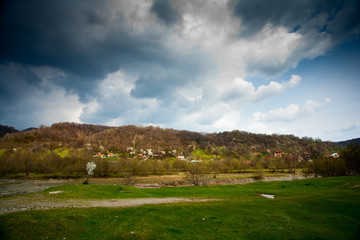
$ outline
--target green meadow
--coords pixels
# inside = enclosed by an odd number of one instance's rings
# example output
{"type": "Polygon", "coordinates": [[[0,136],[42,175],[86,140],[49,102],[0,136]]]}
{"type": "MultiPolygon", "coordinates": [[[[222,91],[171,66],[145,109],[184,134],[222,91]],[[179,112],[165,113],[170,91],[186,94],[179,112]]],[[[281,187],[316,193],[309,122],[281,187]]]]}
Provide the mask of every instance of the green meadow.
{"type": "MultiPolygon", "coordinates": [[[[185,203],[176,203],[119,208],[63,208],[47,210],[31,210],[0,215],[0,239],[360,239],[360,176],[322,178],[282,182],[260,182],[244,185],[230,185],[203,187],[189,187],[142,189],[128,186],[108,185],[70,185],[51,188],[35,195],[40,195],[51,201],[60,201],[64,199],[116,199],[182,197],[216,199],[216,201],[185,203]],[[261,198],[260,193],[275,195],[275,199],[261,198]],[[49,195],[49,191],[63,191],[62,195],[49,195]]],[[[6,197],[11,199],[16,197],[6,197]]]]}

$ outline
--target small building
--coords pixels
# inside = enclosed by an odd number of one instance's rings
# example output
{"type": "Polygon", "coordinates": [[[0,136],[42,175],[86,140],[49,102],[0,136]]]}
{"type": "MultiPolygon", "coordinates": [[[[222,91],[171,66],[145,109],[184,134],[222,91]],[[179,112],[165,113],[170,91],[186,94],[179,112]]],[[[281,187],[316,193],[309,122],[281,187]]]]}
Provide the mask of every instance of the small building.
{"type": "Polygon", "coordinates": [[[283,153],[282,151],[275,151],[274,154],[275,157],[282,157],[283,153]]]}
{"type": "Polygon", "coordinates": [[[201,160],[190,160],[191,163],[196,163],[201,162],[201,160]]]}
{"type": "Polygon", "coordinates": [[[181,160],[185,160],[185,157],[183,156],[176,156],[176,159],[181,160]]]}
{"type": "Polygon", "coordinates": [[[303,160],[308,161],[310,158],[310,153],[308,152],[303,152],[302,156],[303,160]]]}
{"type": "Polygon", "coordinates": [[[138,154],[137,157],[141,159],[145,159],[147,157],[143,154],[138,154]]]}

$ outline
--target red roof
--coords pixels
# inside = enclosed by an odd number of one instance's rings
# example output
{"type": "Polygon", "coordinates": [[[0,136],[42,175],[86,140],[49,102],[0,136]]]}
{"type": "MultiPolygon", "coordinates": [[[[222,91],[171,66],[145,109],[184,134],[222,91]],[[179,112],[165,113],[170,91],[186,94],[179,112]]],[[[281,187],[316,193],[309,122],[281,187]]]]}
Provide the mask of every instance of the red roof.
{"type": "Polygon", "coordinates": [[[264,160],[268,160],[272,158],[274,156],[271,155],[269,155],[265,157],[264,160]]]}

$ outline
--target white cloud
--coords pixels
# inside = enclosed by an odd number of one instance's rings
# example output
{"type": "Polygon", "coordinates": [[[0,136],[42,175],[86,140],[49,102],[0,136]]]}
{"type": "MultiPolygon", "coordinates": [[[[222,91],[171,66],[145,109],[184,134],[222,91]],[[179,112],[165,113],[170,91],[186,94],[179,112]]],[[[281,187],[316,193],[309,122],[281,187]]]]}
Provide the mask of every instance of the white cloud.
{"type": "Polygon", "coordinates": [[[311,100],[307,100],[304,106],[304,111],[312,113],[317,109],[321,107],[322,105],[321,103],[317,103],[317,102],[311,100]]]}
{"type": "Polygon", "coordinates": [[[55,122],[81,122],[80,117],[82,110],[86,105],[80,102],[79,98],[76,94],[70,93],[66,93],[64,89],[56,87],[51,87],[50,92],[36,91],[32,92],[32,96],[28,98],[26,102],[21,103],[22,107],[26,107],[32,108],[32,106],[36,106],[31,114],[30,118],[32,118],[32,123],[36,126],[40,124],[50,125],[55,122]]]}
{"type": "Polygon", "coordinates": [[[322,102],[318,102],[311,100],[305,101],[302,105],[294,104],[290,104],[285,107],[270,110],[267,112],[255,112],[247,123],[247,130],[253,132],[270,134],[274,133],[281,134],[294,134],[298,136],[305,136],[320,137],[324,138],[325,129],[334,128],[334,123],[324,121],[323,118],[327,118],[328,110],[324,107],[331,101],[329,98],[325,98],[322,102]]]}
{"type": "Polygon", "coordinates": [[[330,98],[325,98],[323,102],[322,103],[316,102],[312,100],[307,100],[303,106],[301,108],[299,105],[295,104],[291,104],[289,105],[285,108],[280,108],[272,110],[266,113],[256,112],[254,113],[252,117],[252,121],[259,122],[285,121],[290,121],[305,115],[311,114],[325,105],[331,102],[330,98]]]}
{"type": "Polygon", "coordinates": [[[350,126],[346,127],[340,130],[343,132],[359,131],[360,129],[360,122],[358,122],[350,126]]]}
{"type": "Polygon", "coordinates": [[[182,112],[178,112],[176,116],[176,121],[167,124],[165,127],[169,127],[178,129],[182,129],[198,131],[210,132],[219,131],[230,131],[235,129],[239,129],[242,121],[240,116],[240,112],[231,108],[230,106],[224,103],[220,102],[216,102],[212,105],[207,105],[197,110],[193,109],[192,111],[182,112]]]}
{"type": "Polygon", "coordinates": [[[186,100],[190,101],[191,102],[198,102],[202,99],[203,95],[203,91],[202,87],[198,86],[197,85],[193,83],[190,83],[186,85],[178,89],[178,90],[177,94],[186,100]]]}
{"type": "Polygon", "coordinates": [[[211,126],[211,129],[214,129],[219,131],[230,130],[230,131],[238,128],[239,125],[241,121],[240,118],[240,113],[237,111],[229,111],[231,112],[227,112],[211,126]]]}
{"type": "Polygon", "coordinates": [[[105,123],[106,126],[120,126],[124,124],[124,120],[120,117],[118,118],[113,118],[106,122],[105,123]]]}
{"type": "MultiPolygon", "coordinates": [[[[295,67],[301,59],[308,58],[312,58],[323,55],[327,50],[331,49],[332,45],[330,35],[325,33],[320,33],[317,31],[293,32],[285,26],[279,26],[268,23],[257,34],[250,38],[239,38],[239,31],[242,27],[240,18],[234,16],[227,2],[223,1],[212,1],[208,2],[192,1],[185,2],[180,3],[175,2],[175,7],[181,17],[179,22],[175,26],[169,37],[169,41],[172,45],[187,51],[191,51],[195,47],[201,49],[213,58],[219,69],[219,73],[218,80],[222,82],[228,82],[237,77],[244,78],[250,75],[259,75],[267,78],[277,76],[289,69],[295,67]]],[[[307,29],[319,29],[314,27],[313,28],[307,27],[307,29]]],[[[318,17],[311,20],[315,21],[318,17]]]]}
{"type": "Polygon", "coordinates": [[[110,96],[118,94],[119,92],[120,91],[127,94],[128,95],[130,95],[131,90],[135,87],[135,82],[137,77],[123,73],[122,71],[117,71],[107,75],[105,79],[99,84],[99,88],[100,94],[104,96],[108,95],[110,96]]]}
{"type": "Polygon", "coordinates": [[[300,84],[301,78],[301,77],[297,75],[292,75],[290,80],[287,82],[280,83],[278,82],[271,81],[269,85],[265,86],[263,85],[259,87],[256,93],[257,96],[258,94],[257,98],[262,98],[266,96],[267,95],[271,95],[280,93],[291,88],[295,87],[300,84]]]}
{"type": "Polygon", "coordinates": [[[271,133],[270,129],[269,128],[265,123],[261,122],[253,122],[248,126],[248,130],[255,133],[267,133],[267,134],[271,133]]]}
{"type": "Polygon", "coordinates": [[[271,110],[267,113],[263,113],[259,112],[254,113],[253,118],[256,121],[275,121],[279,120],[283,121],[287,120],[291,120],[295,118],[299,115],[301,111],[299,106],[295,104],[289,104],[285,109],[281,108],[273,110],[271,110]]]}
{"type": "Polygon", "coordinates": [[[99,84],[98,89],[99,96],[93,99],[93,101],[84,108],[80,119],[85,122],[91,122],[111,125],[130,124],[140,124],[149,123],[160,124],[166,127],[172,127],[208,131],[238,129],[243,123],[241,122],[239,109],[237,104],[229,104],[228,102],[244,100],[246,104],[263,100],[269,97],[274,96],[298,85],[301,80],[301,76],[293,75],[289,81],[285,82],[271,82],[267,85],[263,85],[257,88],[250,82],[238,78],[234,80],[233,85],[228,87],[233,89],[232,93],[234,96],[228,95],[229,99],[219,99],[217,91],[207,85],[203,86],[199,83],[195,82],[180,86],[174,91],[170,101],[159,102],[156,98],[134,98],[131,94],[133,87],[134,89],[137,76],[120,71],[110,74],[99,84]]]}
{"type": "Polygon", "coordinates": [[[227,88],[223,94],[222,99],[228,101],[232,101],[237,102],[240,104],[247,104],[257,102],[277,95],[298,85],[301,81],[301,77],[297,75],[292,75],[290,80],[287,82],[276,82],[272,81],[267,85],[261,85],[256,89],[252,83],[240,78],[236,78],[231,85],[227,86],[227,88]]]}
{"type": "Polygon", "coordinates": [[[107,75],[105,79],[98,84],[98,95],[92,99],[91,103],[83,109],[80,119],[85,122],[90,122],[100,124],[108,124],[112,126],[126,124],[145,124],[151,116],[161,111],[159,103],[155,98],[135,98],[131,96],[131,92],[134,87],[138,76],[126,73],[120,70],[118,71],[107,75]]]}

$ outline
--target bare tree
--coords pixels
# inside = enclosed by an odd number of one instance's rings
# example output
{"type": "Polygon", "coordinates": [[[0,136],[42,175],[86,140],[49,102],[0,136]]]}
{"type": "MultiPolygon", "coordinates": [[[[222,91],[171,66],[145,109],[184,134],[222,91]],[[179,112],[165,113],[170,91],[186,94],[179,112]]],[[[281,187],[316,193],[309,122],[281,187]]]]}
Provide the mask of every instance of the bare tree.
{"type": "Polygon", "coordinates": [[[205,186],[207,185],[210,178],[210,175],[208,170],[205,164],[203,163],[192,163],[192,165],[191,165],[188,173],[186,176],[187,180],[189,181],[196,186],[202,185],[205,186]]]}

